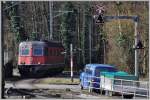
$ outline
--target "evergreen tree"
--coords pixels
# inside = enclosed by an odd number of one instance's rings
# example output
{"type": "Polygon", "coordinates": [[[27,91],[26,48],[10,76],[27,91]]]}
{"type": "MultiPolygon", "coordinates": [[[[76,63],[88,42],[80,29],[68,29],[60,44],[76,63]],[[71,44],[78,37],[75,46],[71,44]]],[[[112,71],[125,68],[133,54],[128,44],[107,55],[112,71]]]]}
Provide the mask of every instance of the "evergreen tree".
{"type": "Polygon", "coordinates": [[[89,2],[86,2],[84,5],[84,6],[83,10],[84,8],[83,21],[84,19],[83,24],[83,30],[82,39],[82,43],[83,57],[83,61],[84,59],[83,64],[90,63],[89,59],[90,61],[90,56],[89,54],[90,50],[89,52],[90,47],[89,44],[91,40],[90,39],[91,35],[89,38],[89,34],[93,34],[89,32],[91,31],[92,33],[91,29],[92,25],[91,27],[92,21],[92,12],[91,7],[89,2]]]}
{"type": "Polygon", "coordinates": [[[75,31],[76,27],[76,17],[75,19],[76,15],[75,9],[72,2],[66,2],[64,6],[64,10],[63,8],[64,11],[69,11],[69,12],[64,14],[62,17],[61,29],[61,33],[63,36],[63,44],[65,48],[66,52],[66,60],[68,59],[69,55],[70,51],[69,53],[70,49],[70,45],[72,42],[74,46],[74,39],[75,33],[76,29],[75,31]]]}
{"type": "Polygon", "coordinates": [[[15,42],[17,43],[21,41],[23,41],[27,39],[27,37],[24,32],[25,32],[24,29],[25,28],[21,26],[21,16],[19,14],[19,2],[15,1],[7,1],[5,5],[6,11],[5,9],[5,13],[7,17],[11,22],[11,31],[16,34],[15,35],[14,38],[15,36],[15,42]]]}

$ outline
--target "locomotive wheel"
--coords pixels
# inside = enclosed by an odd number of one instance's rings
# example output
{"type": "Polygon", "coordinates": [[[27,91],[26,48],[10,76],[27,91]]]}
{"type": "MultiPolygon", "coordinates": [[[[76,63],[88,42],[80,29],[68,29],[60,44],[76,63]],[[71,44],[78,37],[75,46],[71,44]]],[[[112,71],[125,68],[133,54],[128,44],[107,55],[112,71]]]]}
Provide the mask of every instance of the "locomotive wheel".
{"type": "Polygon", "coordinates": [[[20,68],[19,71],[22,78],[29,78],[27,77],[32,78],[37,78],[44,77],[53,76],[58,74],[62,72],[63,70],[63,68],[58,68],[48,69],[44,70],[46,69],[42,70],[37,69],[34,67],[27,67],[29,68],[25,67],[27,68],[23,67],[25,68],[20,68]]]}
{"type": "Polygon", "coordinates": [[[22,78],[39,78],[45,76],[43,74],[31,72],[25,73],[27,72],[21,72],[20,74],[22,78]]]}
{"type": "Polygon", "coordinates": [[[62,73],[63,69],[64,68],[59,68],[61,69],[49,69],[45,72],[46,74],[46,76],[52,76],[57,75],[61,73],[62,73]]]}
{"type": "Polygon", "coordinates": [[[26,69],[19,69],[19,72],[22,78],[38,78],[44,76],[44,72],[43,74],[41,71],[37,71],[33,68],[28,68],[26,69]]]}
{"type": "Polygon", "coordinates": [[[21,78],[22,77],[23,78],[27,78],[31,77],[31,72],[30,72],[26,70],[19,70],[21,78]]]}
{"type": "Polygon", "coordinates": [[[20,71],[18,72],[20,72],[20,76],[23,78],[28,78],[29,76],[30,75],[26,73],[28,72],[20,71]]]}

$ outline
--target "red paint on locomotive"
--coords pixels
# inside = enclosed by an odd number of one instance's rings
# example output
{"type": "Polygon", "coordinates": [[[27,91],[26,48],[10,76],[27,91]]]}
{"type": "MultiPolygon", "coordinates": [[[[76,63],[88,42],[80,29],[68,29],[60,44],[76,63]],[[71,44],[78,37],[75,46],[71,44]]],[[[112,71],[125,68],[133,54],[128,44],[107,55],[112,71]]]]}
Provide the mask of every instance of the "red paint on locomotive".
{"type": "Polygon", "coordinates": [[[42,67],[46,67],[47,68],[43,70],[45,70],[56,68],[59,68],[63,66],[64,64],[64,55],[63,55],[60,53],[64,51],[64,49],[61,43],[55,42],[36,41],[33,41],[29,42],[21,42],[19,46],[19,51],[18,62],[18,66],[21,73],[25,72],[24,71],[24,70],[28,70],[32,69],[33,71],[33,67],[38,69],[42,69],[43,71],[42,67]]]}
{"type": "Polygon", "coordinates": [[[33,52],[34,47],[31,46],[32,42],[26,42],[25,45],[22,45],[19,46],[20,51],[19,54],[18,65],[22,65],[22,64],[26,65],[39,64],[47,64],[58,63],[62,63],[64,60],[64,56],[60,53],[64,51],[63,47],[57,47],[57,44],[56,47],[52,47],[46,46],[45,47],[43,45],[40,45],[44,47],[40,47],[41,46],[37,47],[40,48],[42,48],[42,51],[42,55],[34,55],[33,52]],[[26,46],[25,50],[26,49],[27,49],[29,50],[24,52],[26,52],[24,55],[20,54],[24,51],[21,51],[25,48],[23,47],[26,46]],[[48,48],[48,52],[47,50],[46,52],[49,54],[45,54],[44,50],[43,48],[44,48],[48,48]],[[28,52],[30,53],[27,53],[28,52]]]}

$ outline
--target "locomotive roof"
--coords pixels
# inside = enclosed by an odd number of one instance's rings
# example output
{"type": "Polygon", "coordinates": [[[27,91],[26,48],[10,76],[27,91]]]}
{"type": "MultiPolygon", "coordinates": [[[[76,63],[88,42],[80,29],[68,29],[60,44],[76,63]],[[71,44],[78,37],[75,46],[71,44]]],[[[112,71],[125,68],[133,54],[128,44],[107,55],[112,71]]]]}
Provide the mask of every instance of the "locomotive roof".
{"type": "Polygon", "coordinates": [[[37,46],[37,45],[41,46],[45,46],[56,47],[63,47],[61,42],[55,41],[23,41],[25,42],[21,42],[20,45],[21,46],[23,46],[29,44],[33,46],[37,46]]]}

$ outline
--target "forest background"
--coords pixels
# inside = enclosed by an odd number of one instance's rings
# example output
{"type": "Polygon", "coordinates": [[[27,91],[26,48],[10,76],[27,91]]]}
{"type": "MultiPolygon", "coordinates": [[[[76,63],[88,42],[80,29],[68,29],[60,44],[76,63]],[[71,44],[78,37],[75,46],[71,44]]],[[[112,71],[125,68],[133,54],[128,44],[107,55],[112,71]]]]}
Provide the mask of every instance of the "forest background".
{"type": "Polygon", "coordinates": [[[131,20],[114,20],[101,24],[97,24],[93,16],[97,14],[97,5],[103,6],[105,10],[104,15],[111,16],[125,15],[126,16],[139,16],[138,31],[139,37],[144,45],[144,49],[139,50],[139,62],[140,66],[139,67],[140,77],[148,77],[149,69],[149,16],[149,5],[148,1],[111,1],[107,2],[93,1],[69,1],[71,2],[63,1],[57,1],[53,2],[43,1],[7,1],[2,3],[2,14],[3,20],[2,20],[4,39],[4,51],[9,53],[9,59],[13,59],[14,66],[18,65],[17,64],[18,46],[21,41],[42,40],[49,40],[58,41],[62,42],[66,51],[65,57],[66,59],[66,70],[70,69],[69,65],[70,55],[70,44],[73,43],[74,55],[74,69],[77,70],[83,69],[84,65],[90,63],[102,63],[116,65],[119,70],[126,71],[130,73],[134,74],[134,60],[135,62],[134,53],[134,26],[134,22],[131,20]]]}

